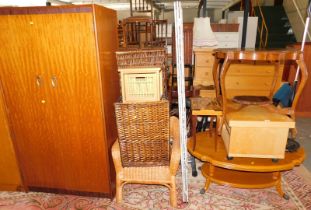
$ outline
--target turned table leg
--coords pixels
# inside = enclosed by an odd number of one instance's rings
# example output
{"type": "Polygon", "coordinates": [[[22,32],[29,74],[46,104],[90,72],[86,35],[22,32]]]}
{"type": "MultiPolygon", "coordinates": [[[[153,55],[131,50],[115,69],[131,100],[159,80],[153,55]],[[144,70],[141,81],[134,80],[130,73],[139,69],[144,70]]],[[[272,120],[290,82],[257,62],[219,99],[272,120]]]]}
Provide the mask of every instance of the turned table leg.
{"type": "Polygon", "coordinates": [[[217,134],[220,135],[221,135],[221,131],[223,122],[221,121],[223,121],[223,117],[222,116],[218,116],[217,114],[216,124],[217,134]]]}
{"type": "Polygon", "coordinates": [[[206,176],[206,180],[204,188],[203,187],[200,191],[200,194],[204,194],[208,189],[211,182],[211,178],[213,177],[215,168],[212,164],[209,164],[209,173],[207,177],[206,176]]]}
{"type": "Polygon", "coordinates": [[[200,191],[200,194],[204,194],[207,190],[208,189],[211,182],[209,178],[206,178],[206,180],[204,188],[203,187],[200,191]]]}
{"type": "Polygon", "coordinates": [[[274,172],[273,175],[273,179],[276,179],[277,181],[276,185],[276,189],[280,196],[287,200],[289,200],[289,196],[285,193],[284,192],[282,188],[281,179],[281,173],[279,172],[274,172]]]}
{"type": "Polygon", "coordinates": [[[193,141],[193,151],[195,150],[196,144],[196,134],[197,120],[197,116],[195,115],[191,115],[191,130],[193,141]]]}

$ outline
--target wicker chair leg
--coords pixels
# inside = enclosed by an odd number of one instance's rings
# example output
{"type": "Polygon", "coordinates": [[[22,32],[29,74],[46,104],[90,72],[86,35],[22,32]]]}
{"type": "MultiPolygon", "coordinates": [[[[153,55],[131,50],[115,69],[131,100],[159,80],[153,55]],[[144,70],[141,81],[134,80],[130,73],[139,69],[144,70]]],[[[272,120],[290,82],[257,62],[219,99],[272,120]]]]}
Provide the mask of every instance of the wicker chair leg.
{"type": "Polygon", "coordinates": [[[123,185],[119,179],[117,177],[116,184],[116,201],[117,203],[121,203],[122,201],[122,193],[123,185]]]}
{"type": "Polygon", "coordinates": [[[177,207],[177,203],[176,192],[176,187],[175,180],[171,183],[170,192],[170,205],[175,208],[177,207]]]}

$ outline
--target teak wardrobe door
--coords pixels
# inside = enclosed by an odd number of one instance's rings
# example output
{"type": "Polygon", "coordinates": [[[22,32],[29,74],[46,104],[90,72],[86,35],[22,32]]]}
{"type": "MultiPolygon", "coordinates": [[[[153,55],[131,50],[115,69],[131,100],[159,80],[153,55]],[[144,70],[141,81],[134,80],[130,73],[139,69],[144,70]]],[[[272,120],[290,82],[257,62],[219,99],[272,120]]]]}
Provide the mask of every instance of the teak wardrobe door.
{"type": "Polygon", "coordinates": [[[4,96],[7,107],[8,114],[13,142],[15,146],[21,169],[26,185],[32,185],[43,186],[49,184],[49,180],[46,179],[47,175],[53,177],[56,173],[52,170],[53,166],[53,162],[48,160],[53,159],[53,148],[46,143],[50,137],[46,130],[49,128],[49,120],[46,114],[49,107],[46,106],[46,82],[42,64],[40,61],[41,54],[40,49],[40,31],[30,15],[19,15],[5,16],[0,16],[1,23],[0,44],[1,42],[0,53],[0,77],[3,87],[4,96]]]}
{"type": "Polygon", "coordinates": [[[18,166],[14,149],[12,143],[12,141],[9,130],[8,125],[7,119],[5,111],[5,107],[3,101],[1,83],[0,85],[0,146],[0,191],[5,190],[15,190],[21,187],[22,186],[21,181],[20,174],[18,166]]]}
{"type": "MultiPolygon", "coordinates": [[[[11,134],[10,136],[9,126],[7,118],[6,109],[3,97],[3,93],[1,79],[0,82],[0,190],[14,190],[21,186],[21,181],[20,174],[12,141],[11,134]]],[[[7,30],[8,22],[8,17],[0,19],[0,31],[4,31],[7,30]]],[[[3,63],[4,61],[2,56],[4,52],[1,46],[0,48],[0,72],[3,68],[3,63]]],[[[4,43],[3,40],[4,37],[0,35],[0,43],[4,43]]]]}
{"type": "Polygon", "coordinates": [[[57,159],[58,163],[54,166],[62,175],[65,182],[64,188],[71,190],[75,190],[95,192],[109,192],[110,187],[108,173],[108,160],[104,132],[100,87],[99,73],[97,69],[95,34],[92,13],[67,13],[65,14],[54,14],[38,15],[38,19],[45,28],[45,45],[43,45],[43,52],[47,55],[44,59],[48,73],[48,80],[49,85],[48,92],[53,109],[52,125],[49,130],[49,133],[53,138],[56,150],[57,159]]]}

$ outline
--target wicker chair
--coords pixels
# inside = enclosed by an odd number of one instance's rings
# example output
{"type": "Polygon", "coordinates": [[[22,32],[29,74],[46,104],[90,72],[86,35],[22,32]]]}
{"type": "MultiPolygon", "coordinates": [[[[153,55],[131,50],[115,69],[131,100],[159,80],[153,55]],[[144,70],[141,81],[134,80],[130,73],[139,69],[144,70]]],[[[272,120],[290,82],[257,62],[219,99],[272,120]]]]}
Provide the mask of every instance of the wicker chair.
{"type": "Polygon", "coordinates": [[[115,108],[119,139],[114,144],[112,148],[112,155],[116,171],[116,200],[119,204],[122,200],[122,189],[124,185],[129,183],[152,184],[156,184],[163,185],[169,188],[170,192],[170,203],[172,207],[177,207],[175,177],[179,166],[180,158],[179,131],[177,117],[169,117],[169,105],[168,101],[158,101],[156,102],[132,103],[116,103],[115,108]],[[170,136],[173,140],[173,145],[170,144],[170,136]]]}

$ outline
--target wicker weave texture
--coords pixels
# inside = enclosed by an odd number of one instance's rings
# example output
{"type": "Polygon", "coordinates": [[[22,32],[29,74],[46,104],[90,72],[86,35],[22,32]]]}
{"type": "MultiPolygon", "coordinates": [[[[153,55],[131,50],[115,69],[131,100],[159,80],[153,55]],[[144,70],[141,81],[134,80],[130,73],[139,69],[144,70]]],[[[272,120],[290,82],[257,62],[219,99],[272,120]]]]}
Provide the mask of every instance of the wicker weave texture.
{"type": "Polygon", "coordinates": [[[166,62],[166,53],[164,48],[159,48],[161,49],[154,48],[156,49],[139,49],[141,50],[133,49],[129,49],[126,51],[122,51],[116,52],[117,62],[118,68],[121,69],[125,68],[146,67],[164,67],[166,62]]]}
{"type": "Polygon", "coordinates": [[[170,156],[169,137],[169,105],[168,101],[158,101],[154,102],[134,103],[115,103],[115,108],[121,155],[122,163],[123,167],[140,166],[165,166],[169,165],[170,156]]]}

